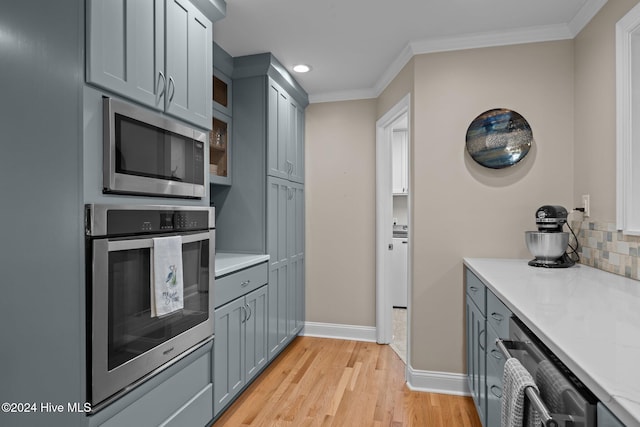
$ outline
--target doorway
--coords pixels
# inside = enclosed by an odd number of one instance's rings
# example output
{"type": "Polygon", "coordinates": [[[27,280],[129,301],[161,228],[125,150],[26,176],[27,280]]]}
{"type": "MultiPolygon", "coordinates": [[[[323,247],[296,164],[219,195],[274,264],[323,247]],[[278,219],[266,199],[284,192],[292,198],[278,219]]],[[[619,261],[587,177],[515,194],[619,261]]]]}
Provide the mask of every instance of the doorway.
{"type": "Polygon", "coordinates": [[[410,173],[410,96],[409,93],[376,122],[376,323],[377,343],[388,344],[397,352],[408,367],[410,363],[410,332],[411,286],[410,267],[411,242],[410,211],[411,197],[409,181],[410,173]],[[404,236],[397,233],[404,231],[404,236]]]}

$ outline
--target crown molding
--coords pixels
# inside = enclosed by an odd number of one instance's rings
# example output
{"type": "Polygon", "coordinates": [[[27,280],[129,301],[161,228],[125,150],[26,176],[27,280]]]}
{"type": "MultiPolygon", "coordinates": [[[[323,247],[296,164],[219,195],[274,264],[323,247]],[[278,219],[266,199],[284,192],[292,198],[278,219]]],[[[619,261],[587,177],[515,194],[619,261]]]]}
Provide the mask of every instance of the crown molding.
{"type": "Polygon", "coordinates": [[[568,24],[569,27],[573,36],[572,38],[578,35],[578,34],[593,18],[607,2],[609,0],[588,0],[568,24]]]}
{"type": "Polygon", "coordinates": [[[550,41],[573,39],[593,18],[609,0],[588,0],[569,23],[544,26],[538,26],[506,31],[479,33],[472,33],[451,37],[434,38],[414,41],[409,42],[381,76],[373,87],[354,90],[333,92],[309,95],[309,103],[329,102],[376,98],[382,93],[414,55],[452,51],[550,41]]]}

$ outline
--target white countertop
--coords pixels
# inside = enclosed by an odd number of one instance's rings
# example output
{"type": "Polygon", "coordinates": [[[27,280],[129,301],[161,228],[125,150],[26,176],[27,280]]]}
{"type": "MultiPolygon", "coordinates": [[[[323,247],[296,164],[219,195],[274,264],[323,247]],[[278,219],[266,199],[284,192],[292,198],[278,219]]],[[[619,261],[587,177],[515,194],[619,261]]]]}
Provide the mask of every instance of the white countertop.
{"type": "Polygon", "coordinates": [[[551,269],[528,266],[528,260],[464,258],[464,264],[529,327],[592,392],[627,426],[640,426],[640,282],[579,264],[569,268],[551,269]]]}
{"type": "Polygon", "coordinates": [[[259,254],[230,253],[216,252],[215,257],[215,277],[222,276],[269,260],[269,255],[259,254]]]}

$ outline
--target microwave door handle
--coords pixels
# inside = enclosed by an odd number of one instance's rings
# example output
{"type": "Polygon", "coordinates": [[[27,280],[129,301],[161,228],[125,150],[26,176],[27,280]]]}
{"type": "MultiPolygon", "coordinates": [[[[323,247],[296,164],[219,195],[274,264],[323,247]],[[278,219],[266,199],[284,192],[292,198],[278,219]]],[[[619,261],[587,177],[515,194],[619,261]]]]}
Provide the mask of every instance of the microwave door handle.
{"type": "MultiPolygon", "coordinates": [[[[152,237],[147,239],[119,240],[113,240],[108,242],[108,252],[117,251],[149,248],[153,248],[153,241],[152,237]]],[[[189,243],[206,240],[209,240],[210,236],[209,232],[203,232],[205,233],[190,234],[182,236],[182,243],[189,243]]]]}

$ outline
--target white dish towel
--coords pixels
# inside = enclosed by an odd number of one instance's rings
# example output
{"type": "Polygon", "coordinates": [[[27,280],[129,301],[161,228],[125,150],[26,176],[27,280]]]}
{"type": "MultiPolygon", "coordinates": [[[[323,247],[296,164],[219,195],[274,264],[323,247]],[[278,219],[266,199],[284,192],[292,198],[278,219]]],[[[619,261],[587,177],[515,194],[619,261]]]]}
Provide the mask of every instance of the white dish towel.
{"type": "Polygon", "coordinates": [[[182,309],[184,305],[183,294],[184,287],[183,282],[182,239],[179,235],[170,237],[153,238],[153,258],[152,262],[153,268],[151,282],[151,317],[161,317],[182,309]]]}
{"type": "Polygon", "coordinates": [[[531,387],[538,391],[538,389],[531,375],[516,358],[510,358],[505,361],[503,376],[503,391],[501,409],[501,427],[518,427],[539,426],[537,412],[530,410],[525,418],[525,391],[527,387],[531,387]]]}

